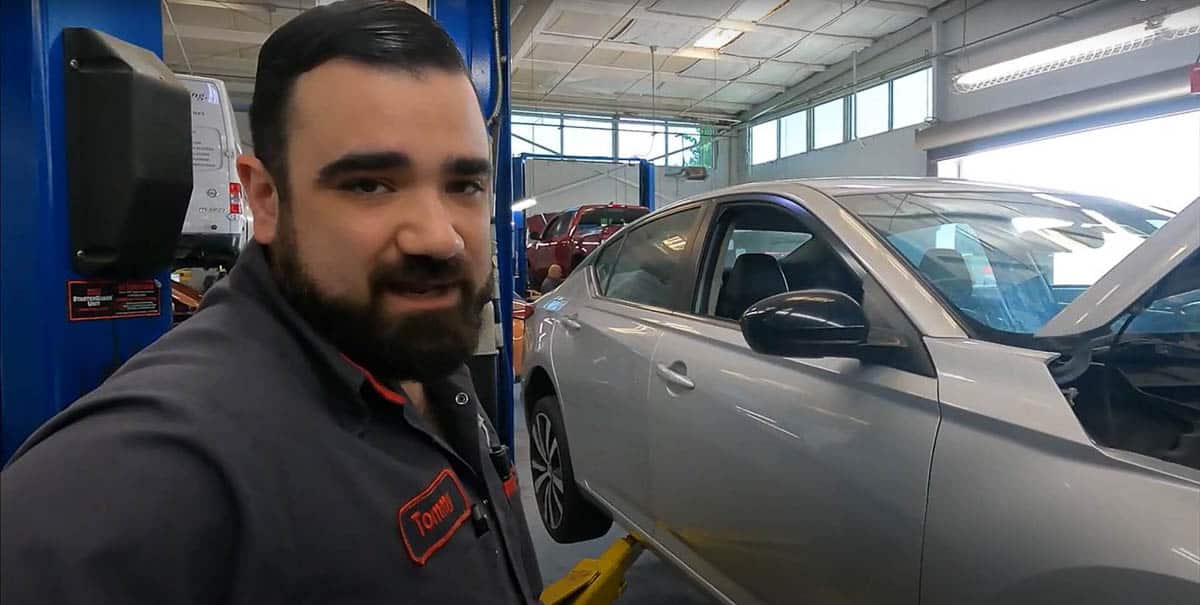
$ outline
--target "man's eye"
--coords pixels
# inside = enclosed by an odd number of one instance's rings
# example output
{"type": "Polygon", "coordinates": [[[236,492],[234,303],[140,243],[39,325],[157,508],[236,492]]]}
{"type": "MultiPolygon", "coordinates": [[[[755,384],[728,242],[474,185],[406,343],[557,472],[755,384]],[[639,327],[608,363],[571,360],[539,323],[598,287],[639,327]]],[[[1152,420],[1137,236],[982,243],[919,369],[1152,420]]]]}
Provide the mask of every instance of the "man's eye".
{"type": "Polygon", "coordinates": [[[340,184],[339,189],[355,194],[368,195],[375,195],[388,192],[390,189],[386,184],[380,181],[372,179],[356,179],[340,184]]]}
{"type": "Polygon", "coordinates": [[[482,182],[473,180],[455,181],[450,183],[447,187],[447,192],[454,194],[462,194],[471,195],[483,192],[486,188],[482,182]]]}

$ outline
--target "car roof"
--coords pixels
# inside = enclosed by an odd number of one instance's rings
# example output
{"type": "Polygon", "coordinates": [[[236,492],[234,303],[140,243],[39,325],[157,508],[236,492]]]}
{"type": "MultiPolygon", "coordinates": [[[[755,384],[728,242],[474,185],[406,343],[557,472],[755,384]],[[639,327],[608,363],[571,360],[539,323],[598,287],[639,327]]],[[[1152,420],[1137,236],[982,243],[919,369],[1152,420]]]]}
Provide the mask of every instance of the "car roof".
{"type": "Polygon", "coordinates": [[[668,204],[664,208],[730,194],[747,193],[798,193],[806,189],[815,190],[834,199],[843,196],[868,193],[965,192],[979,193],[1020,192],[1027,193],[1070,194],[1064,191],[1051,188],[1022,186],[1009,184],[930,177],[830,177],[818,178],[789,179],[751,182],[703,193],[668,204]]]}
{"type": "Polygon", "coordinates": [[[595,204],[584,204],[577,207],[576,210],[579,211],[598,208],[643,208],[645,207],[635,204],[602,203],[595,204]]]}

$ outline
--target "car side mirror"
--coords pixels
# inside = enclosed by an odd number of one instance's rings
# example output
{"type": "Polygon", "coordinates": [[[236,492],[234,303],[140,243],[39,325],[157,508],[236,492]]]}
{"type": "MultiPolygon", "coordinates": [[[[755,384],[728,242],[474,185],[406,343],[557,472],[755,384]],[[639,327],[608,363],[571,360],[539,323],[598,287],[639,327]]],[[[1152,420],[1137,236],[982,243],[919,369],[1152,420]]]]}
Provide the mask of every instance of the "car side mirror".
{"type": "Polygon", "coordinates": [[[542,232],[531,231],[527,233],[528,240],[533,241],[539,241],[541,238],[542,232]]]}
{"type": "Polygon", "coordinates": [[[863,309],[857,301],[842,292],[827,290],[803,290],[774,295],[750,306],[743,315],[740,324],[743,335],[753,351],[762,354],[786,357],[853,357],[860,354],[859,347],[867,342],[868,324],[863,309]]]}

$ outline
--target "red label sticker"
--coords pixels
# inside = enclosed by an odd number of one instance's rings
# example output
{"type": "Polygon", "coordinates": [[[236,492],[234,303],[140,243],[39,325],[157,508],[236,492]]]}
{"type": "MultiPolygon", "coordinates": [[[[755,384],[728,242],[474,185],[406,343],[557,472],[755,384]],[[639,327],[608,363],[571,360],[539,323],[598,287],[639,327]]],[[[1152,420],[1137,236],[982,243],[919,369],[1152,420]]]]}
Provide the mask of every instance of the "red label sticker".
{"type": "Polygon", "coordinates": [[[466,495],[456,475],[448,468],[441,471],[429,486],[401,507],[398,512],[398,522],[402,538],[411,559],[419,565],[424,565],[433,554],[445,544],[471,516],[466,495]]]}
{"type": "Polygon", "coordinates": [[[161,315],[161,286],[159,280],[134,280],[121,282],[109,280],[76,280],[67,282],[68,321],[82,321],[142,317],[155,317],[161,315]]]}

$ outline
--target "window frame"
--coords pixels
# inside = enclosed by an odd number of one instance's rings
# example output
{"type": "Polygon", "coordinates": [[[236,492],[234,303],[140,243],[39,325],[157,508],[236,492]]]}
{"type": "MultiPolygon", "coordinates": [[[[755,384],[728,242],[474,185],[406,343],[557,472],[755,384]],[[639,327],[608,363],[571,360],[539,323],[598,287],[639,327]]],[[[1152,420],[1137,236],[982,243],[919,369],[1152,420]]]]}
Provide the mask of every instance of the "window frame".
{"type": "MultiPolygon", "coordinates": [[[[697,245],[691,245],[683,258],[681,268],[686,273],[695,273],[698,251],[703,243],[696,239],[708,219],[709,207],[703,201],[683,204],[658,213],[653,213],[625,227],[599,250],[589,255],[589,259],[597,258],[597,253],[611,245],[621,245],[614,259],[614,269],[624,251],[624,245],[632,235],[642,228],[684,212],[696,211],[696,215],[687,231],[689,240],[697,245]]],[[[683,309],[691,297],[694,280],[682,279],[674,286],[669,298],[670,304],[674,309],[607,296],[608,284],[615,272],[610,272],[602,293],[593,261],[587,265],[591,294],[596,299],[638,309],[671,314],[688,315],[683,309]]]]}
{"type": "Polygon", "coordinates": [[[852,140],[847,137],[850,121],[848,117],[852,112],[847,110],[849,96],[844,96],[839,98],[834,99],[814,105],[810,110],[812,117],[810,122],[811,126],[810,135],[810,151],[816,151],[831,148],[848,142],[852,140]],[[840,140],[835,142],[821,145],[817,145],[817,109],[824,107],[830,107],[840,104],[841,108],[840,131],[841,135],[840,140]]]}
{"type": "Polygon", "coordinates": [[[750,166],[760,166],[778,161],[780,158],[779,119],[774,119],[752,125],[749,129],[749,138],[748,161],[750,166]],[[754,129],[774,124],[774,155],[769,159],[758,162],[754,162],[754,139],[755,141],[754,129]]]}
{"type": "Polygon", "coordinates": [[[936,377],[936,371],[920,331],[893,296],[864,266],[839,237],[819,218],[800,201],[777,195],[765,194],[752,195],[736,194],[703,200],[708,206],[702,226],[704,232],[700,247],[696,247],[693,265],[694,279],[687,298],[688,311],[673,313],[691,320],[726,329],[741,330],[738,322],[700,313],[698,296],[706,284],[704,273],[710,264],[719,258],[719,249],[713,259],[714,247],[719,247],[719,241],[714,242],[720,217],[726,207],[740,205],[769,205],[795,216],[797,221],[816,238],[821,238],[834,252],[851,272],[861,280],[863,287],[863,306],[869,322],[873,318],[866,301],[869,292],[886,298],[873,307],[888,307],[885,313],[889,320],[908,336],[911,346],[901,349],[875,351],[865,346],[862,361],[929,377],[936,377]]]}

